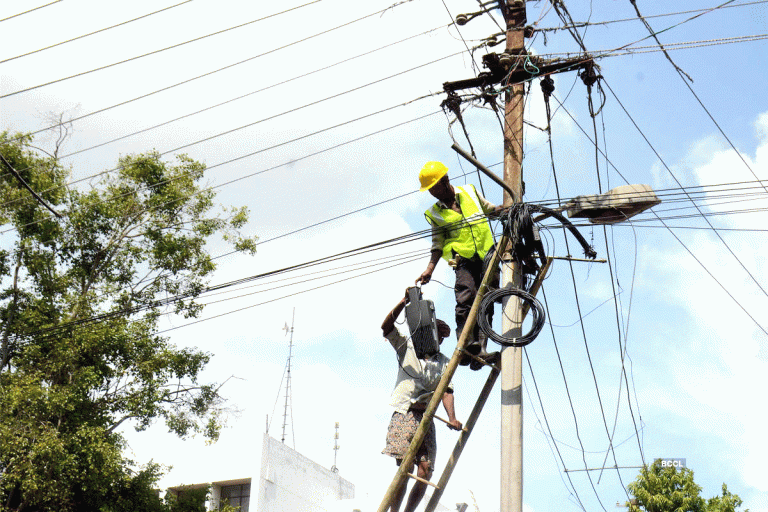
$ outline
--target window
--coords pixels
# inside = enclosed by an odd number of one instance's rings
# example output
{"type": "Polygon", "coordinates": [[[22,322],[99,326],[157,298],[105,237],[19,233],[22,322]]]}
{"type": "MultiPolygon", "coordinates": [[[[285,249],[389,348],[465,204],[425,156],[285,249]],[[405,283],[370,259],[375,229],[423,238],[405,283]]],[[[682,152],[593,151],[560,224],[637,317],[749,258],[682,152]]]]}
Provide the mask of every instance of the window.
{"type": "Polygon", "coordinates": [[[221,505],[228,504],[234,507],[240,507],[239,512],[249,512],[249,506],[250,490],[251,486],[249,482],[244,484],[221,486],[220,501],[221,505]]]}

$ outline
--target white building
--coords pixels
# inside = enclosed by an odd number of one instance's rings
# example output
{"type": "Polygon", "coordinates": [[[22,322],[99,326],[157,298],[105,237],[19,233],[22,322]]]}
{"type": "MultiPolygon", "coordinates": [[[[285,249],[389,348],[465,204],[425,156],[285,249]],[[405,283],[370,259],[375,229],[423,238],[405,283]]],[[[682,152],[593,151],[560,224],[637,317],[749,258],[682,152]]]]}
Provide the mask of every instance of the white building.
{"type": "Polygon", "coordinates": [[[284,444],[264,433],[261,467],[257,488],[253,485],[257,482],[251,478],[231,479],[171,487],[167,492],[179,497],[193,490],[210,486],[209,498],[206,504],[208,510],[219,510],[223,504],[239,507],[241,512],[329,512],[339,509],[334,505],[341,500],[350,500],[354,498],[355,486],[335,472],[316,463],[284,444]]]}

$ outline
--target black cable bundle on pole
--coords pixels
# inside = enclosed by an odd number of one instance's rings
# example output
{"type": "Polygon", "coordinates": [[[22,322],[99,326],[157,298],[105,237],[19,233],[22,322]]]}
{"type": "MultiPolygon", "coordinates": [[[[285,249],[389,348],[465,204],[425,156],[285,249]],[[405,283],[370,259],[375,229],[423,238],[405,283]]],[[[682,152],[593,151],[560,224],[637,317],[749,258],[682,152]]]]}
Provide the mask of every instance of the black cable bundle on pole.
{"type": "Polygon", "coordinates": [[[542,305],[532,294],[520,289],[513,288],[511,289],[499,289],[489,292],[484,296],[480,306],[482,314],[478,315],[478,324],[481,330],[493,341],[503,346],[513,346],[520,347],[525,346],[532,342],[538,335],[544,326],[546,314],[542,305]],[[529,332],[524,335],[517,337],[512,337],[499,334],[492,330],[486,312],[488,308],[492,308],[495,301],[508,296],[516,296],[528,303],[530,307],[529,311],[533,314],[533,324],[529,332]]]}
{"type": "MultiPolygon", "coordinates": [[[[491,290],[485,295],[481,303],[478,324],[481,330],[493,341],[503,346],[521,347],[529,344],[537,337],[544,325],[546,316],[543,306],[529,291],[517,288],[491,290]],[[517,297],[527,303],[533,318],[533,323],[528,333],[517,337],[502,335],[495,332],[490,325],[488,312],[493,308],[495,302],[501,302],[503,297],[517,297]]],[[[546,261],[543,245],[531,213],[543,214],[535,220],[539,221],[551,216],[555,218],[576,237],[588,258],[595,259],[596,252],[567,218],[555,210],[542,206],[526,203],[516,203],[502,215],[501,220],[505,233],[510,239],[512,258],[519,263],[524,274],[536,274],[540,267],[537,260],[546,261]]],[[[494,252],[495,248],[488,253],[494,252]]]]}

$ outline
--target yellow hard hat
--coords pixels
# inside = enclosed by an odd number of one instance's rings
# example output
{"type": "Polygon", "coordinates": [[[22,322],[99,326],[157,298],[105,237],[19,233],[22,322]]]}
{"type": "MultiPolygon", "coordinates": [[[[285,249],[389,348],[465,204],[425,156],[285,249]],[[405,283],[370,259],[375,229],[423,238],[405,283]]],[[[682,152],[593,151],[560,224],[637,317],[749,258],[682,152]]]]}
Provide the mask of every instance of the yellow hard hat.
{"type": "Polygon", "coordinates": [[[441,178],[447,174],[448,168],[440,162],[434,161],[430,161],[425,164],[419,174],[419,178],[421,186],[419,191],[426,191],[436,184],[441,178]]]}

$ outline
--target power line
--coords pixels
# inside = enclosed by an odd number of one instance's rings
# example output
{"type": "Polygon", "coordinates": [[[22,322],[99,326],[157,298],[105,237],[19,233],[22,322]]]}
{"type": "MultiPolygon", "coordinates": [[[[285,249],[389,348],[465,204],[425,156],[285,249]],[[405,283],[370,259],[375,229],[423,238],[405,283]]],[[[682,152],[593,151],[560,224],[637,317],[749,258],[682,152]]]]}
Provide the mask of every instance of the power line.
{"type": "MultiPolygon", "coordinates": [[[[12,15],[2,19],[0,19],[0,22],[6,21],[13,18],[18,17],[49,6],[57,3],[63,0],[55,0],[48,3],[28,10],[23,12],[12,15]]],[[[5,61],[0,61],[0,63],[3,62],[5,61]]]]}
{"type": "MultiPolygon", "coordinates": [[[[185,148],[223,136],[282,116],[345,95],[405,74],[459,55],[464,52],[457,52],[451,54],[388,76],[347,90],[282,112],[217,134],[162,152],[161,155],[175,152],[185,148]]],[[[377,113],[383,112],[395,107],[391,107],[377,113]]],[[[427,97],[423,96],[419,99],[427,97]]],[[[403,104],[395,106],[402,106],[403,104]]]]}
{"type": "MultiPolygon", "coordinates": [[[[624,112],[645,141],[670,175],[679,186],[682,186],[678,179],[646,136],[626,109],[606,80],[604,78],[603,81],[624,112]]],[[[714,232],[728,251],[739,264],[766,297],[768,297],[768,293],[757,280],[753,274],[746,267],[741,260],[722,237],[715,230],[714,232]]],[[[709,226],[713,227],[706,216],[702,215],[709,226]]],[[[699,213],[703,214],[699,208],[693,203],[699,213]]],[[[755,176],[756,179],[760,180],[755,176]]]]}
{"type": "Polygon", "coordinates": [[[321,0],[312,0],[310,2],[275,13],[231,27],[170,46],[116,62],[54,80],[41,84],[16,91],[4,95],[0,95],[0,99],[38,89],[50,85],[95,72],[110,68],[125,63],[134,61],[147,56],[153,55],[213,36],[217,35],[249,25],[292,11],[320,2],[321,0]]]}
{"type": "MultiPolygon", "coordinates": [[[[636,17],[630,18],[591,22],[577,22],[558,27],[536,28],[536,31],[545,32],[554,32],[562,30],[567,30],[573,28],[580,28],[590,26],[602,26],[615,23],[630,22],[638,21],[636,17]]],[[[646,19],[656,18],[695,13],[706,13],[712,10],[712,8],[705,8],[701,9],[697,9],[650,15],[645,16],[646,19]]],[[[725,5],[719,8],[732,8],[749,6],[759,4],[767,3],[768,0],[758,0],[754,1],[730,5],[725,5]]]]}
{"type": "MultiPolygon", "coordinates": [[[[326,273],[343,269],[349,269],[353,267],[361,267],[354,269],[367,268],[378,263],[370,264],[371,260],[380,262],[387,260],[386,262],[400,261],[417,256],[421,258],[430,254],[430,249],[421,249],[404,253],[375,259],[341,266],[319,271],[311,272],[286,278],[229,289],[212,292],[202,292],[198,298],[207,298],[212,296],[233,293],[252,288],[268,286],[281,283],[287,281],[300,279],[305,280],[316,280],[335,275],[326,273]],[[308,276],[316,276],[319,274],[326,274],[319,277],[312,277],[308,279],[308,276]]],[[[254,293],[260,293],[266,291],[271,291],[277,288],[288,286],[298,283],[290,283],[254,293]]],[[[228,300],[241,297],[245,295],[235,297],[231,297],[222,300],[228,300]]],[[[212,304],[214,301],[206,304],[212,304]]]]}
{"type": "MultiPolygon", "coordinates": [[[[194,0],[186,0],[184,1],[170,6],[117,24],[107,27],[79,36],[42,48],[12,57],[0,61],[0,64],[47,50],[77,40],[127,24],[153,15],[188,3],[194,0]]],[[[56,0],[57,2],[63,0],[56,0]]]]}
{"type": "Polygon", "coordinates": [[[450,24],[456,26],[456,31],[460,38],[468,54],[469,54],[471,63],[474,71],[477,71],[477,66],[474,59],[473,51],[469,47],[461,32],[457,23],[453,23],[454,18],[445,2],[445,0],[441,0],[447,14],[452,23],[450,24]]]}
{"type": "Polygon", "coordinates": [[[18,172],[13,167],[0,152],[0,159],[4,165],[8,168],[11,174],[20,182],[23,187],[27,189],[35,200],[41,204],[58,218],[61,218],[61,215],[55,210],[39,195],[30,187],[18,172]]]}
{"type": "MultiPolygon", "coordinates": [[[[539,402],[549,436],[545,436],[549,446],[549,439],[552,439],[552,445],[557,453],[563,468],[565,474],[570,484],[569,492],[572,490],[575,497],[578,503],[585,512],[586,510],[567,471],[565,471],[566,465],[553,434],[545,411],[543,402],[528,355],[526,348],[524,346],[523,351],[539,402]]],[[[527,385],[525,388],[529,394],[529,388],[527,385]]],[[[532,408],[535,415],[536,415],[535,408],[532,408]]],[[[549,450],[552,450],[551,445],[549,450]]],[[[563,479],[561,474],[561,480],[563,479]]]]}
{"type": "MultiPolygon", "coordinates": [[[[234,280],[205,288],[196,292],[189,292],[134,306],[62,323],[53,327],[41,329],[28,333],[21,333],[16,335],[17,338],[48,334],[72,327],[96,323],[114,318],[125,317],[141,312],[166,306],[186,299],[198,297],[203,294],[221,290],[262,279],[343,259],[368,253],[373,251],[397,246],[431,236],[431,228],[399,236],[320,258],[278,269],[234,280]]],[[[424,255],[418,255],[419,260],[424,255]]],[[[337,282],[348,280],[348,278],[337,282]]]]}
{"type": "MultiPolygon", "coordinates": [[[[556,336],[550,323],[553,344],[563,379],[564,386],[574,422],[576,437],[581,448],[582,460],[585,468],[588,467],[585,455],[585,451],[583,442],[581,438],[580,430],[575,409],[565,374],[564,366],[556,340],[556,336]]],[[[547,318],[551,318],[546,293],[543,284],[541,288],[547,318]]],[[[590,475],[587,475],[592,488],[595,495],[602,508],[605,509],[600,499],[590,475]]],[[[565,465],[563,461],[563,467],[565,471],[565,465]]]]}
{"type": "MultiPolygon", "coordinates": [[[[759,179],[754,171],[743,156],[737,149],[730,139],[694,90],[689,82],[690,78],[671,58],[658,38],[650,25],[641,14],[636,4],[636,0],[630,0],[636,11],[638,16],[646,27],[651,33],[667,59],[672,65],[688,89],[728,143],[733,150],[739,157],[742,162],[756,179],[759,179]]],[[[729,0],[718,7],[723,7],[735,0],[729,0]]]]}
{"type": "MultiPolygon", "coordinates": [[[[615,465],[618,466],[613,443],[613,438],[608,426],[600,392],[588,345],[587,337],[583,319],[572,261],[568,261],[572,280],[574,293],[583,340],[595,387],[602,418],[609,444],[609,451],[613,457],[615,465]]],[[[548,98],[553,95],[554,87],[549,90],[544,90],[547,102],[548,130],[550,149],[550,156],[552,161],[553,175],[555,172],[554,157],[552,146],[548,98]]],[[[573,21],[567,8],[563,2],[552,1],[552,5],[560,18],[566,22],[573,21]],[[563,8],[561,12],[558,7],[563,8]]],[[[622,373],[626,376],[624,369],[624,355],[621,344],[621,329],[619,318],[618,304],[615,300],[617,328],[619,333],[619,345],[622,367],[622,373]]],[[[613,271],[607,239],[607,231],[604,230],[606,249],[608,256],[610,275],[615,299],[616,295],[613,271]]],[[[572,28],[568,30],[584,52],[589,53],[581,36],[576,29],[572,28]]],[[[598,188],[601,188],[599,172],[598,145],[597,140],[594,143],[596,150],[595,154],[598,188]]],[[[620,473],[617,468],[617,476],[622,487],[629,499],[629,495],[620,473]]],[[[591,86],[588,85],[590,114],[592,114],[591,86]]],[[[595,116],[591,115],[596,139],[597,139],[597,128],[595,122],[595,116]]],[[[570,255],[568,236],[565,237],[566,250],[570,255]]],[[[637,424],[632,413],[632,419],[639,442],[639,434],[637,434],[637,424]]],[[[605,510],[600,499],[595,489],[595,494],[601,506],[605,510]]],[[[590,483],[594,489],[594,483],[588,473],[590,483]]],[[[627,382],[627,393],[629,398],[629,386],[627,382]]],[[[558,205],[560,200],[558,190],[558,205]]],[[[642,458],[642,446],[640,452],[642,458]]]]}
{"type": "MultiPolygon", "coordinates": [[[[691,49],[730,44],[735,44],[762,41],[768,39],[768,34],[753,34],[753,35],[690,41],[671,43],[667,44],[665,48],[669,51],[687,49],[691,49]]],[[[664,52],[657,45],[651,46],[631,46],[632,42],[629,46],[623,47],[619,50],[613,49],[600,50],[595,52],[594,58],[604,58],[631,55],[664,52]]],[[[553,57],[557,56],[566,57],[577,55],[581,55],[581,53],[567,52],[549,52],[538,55],[541,57],[553,57]]]]}
{"type": "MultiPolygon", "coordinates": [[[[352,139],[343,142],[285,162],[255,172],[247,175],[236,178],[220,184],[198,190],[197,194],[225,186],[258,175],[268,172],[323,153],[384,132],[440,113],[442,111],[435,111],[403,122],[398,123],[389,127],[369,133],[365,135],[352,139]]],[[[250,157],[261,152],[261,150],[243,155],[206,167],[207,170],[221,166],[250,157]]],[[[171,203],[188,198],[193,196],[184,196],[174,200],[154,207],[164,206],[171,203]]],[[[26,224],[20,227],[26,227],[40,222],[46,219],[41,219],[26,224]]],[[[1,234],[14,231],[18,228],[13,227],[0,232],[1,234]]]]}
{"type": "MultiPolygon", "coordinates": [[[[104,112],[171,89],[202,78],[256,59],[317,37],[350,25],[384,12],[390,8],[386,8],[350,21],[334,27],[314,34],[245,59],[182,81],[121,102],[68,120],[64,122],[58,123],[25,135],[33,135],[76,121],[104,112]]],[[[19,140],[23,135],[8,140],[19,140]]]]}
{"type": "MultiPolygon", "coordinates": [[[[332,273],[327,273],[331,270],[323,271],[326,275],[304,278],[302,276],[290,278],[295,279],[302,277],[303,281],[297,282],[280,284],[267,289],[250,292],[230,297],[223,298],[207,302],[201,302],[201,305],[205,306],[237,299],[262,293],[270,292],[279,289],[324,279],[335,276],[342,275],[346,273],[379,266],[391,263],[405,264],[416,261],[423,261],[424,258],[429,255],[430,251],[426,248],[425,250],[413,251],[408,255],[397,255],[393,257],[389,257],[387,261],[380,261],[375,263],[365,262],[366,264],[358,268],[351,270],[344,270],[332,273]]],[[[220,293],[231,293],[237,290],[231,290],[227,292],[217,292],[220,293]]],[[[214,293],[199,297],[204,299],[214,293]]],[[[173,312],[163,313],[166,314],[172,314],[173,312]]],[[[363,264],[357,263],[358,266],[363,264]]],[[[243,289],[241,287],[238,291],[243,289]]]]}
{"type": "Polygon", "coordinates": [[[236,101],[308,76],[373,53],[427,34],[448,26],[449,25],[443,25],[399,40],[360,54],[314,70],[273,84],[259,89],[187,114],[175,118],[101,143],[60,156],[59,158],[62,159],[110,144],[172,123],[213,109],[236,101]]]}
{"type": "MultiPolygon", "coordinates": [[[[731,299],[753,322],[762,332],[768,335],[768,332],[746,308],[741,304],[701,261],[695,255],[673,231],[666,223],[651,210],[651,211],[677,241],[699,265],[720,287],[731,299]]],[[[553,95],[563,109],[573,121],[587,139],[594,144],[590,137],[573,116],[557,98],[553,95]]],[[[612,162],[608,158],[603,152],[603,156],[609,164],[626,183],[629,184],[629,182],[612,162]]]]}
{"type": "MultiPolygon", "coordinates": [[[[714,228],[719,231],[745,232],[757,232],[768,233],[768,229],[754,228],[714,228]]],[[[708,231],[712,228],[697,226],[685,226],[675,225],[673,229],[699,230],[703,230],[708,231]]],[[[638,226],[631,226],[637,228],[662,228],[667,229],[667,226],[661,225],[640,225],[638,226]]],[[[618,225],[616,226],[630,227],[622,225],[618,225]]],[[[573,224],[578,227],[580,225],[573,224]]]]}

